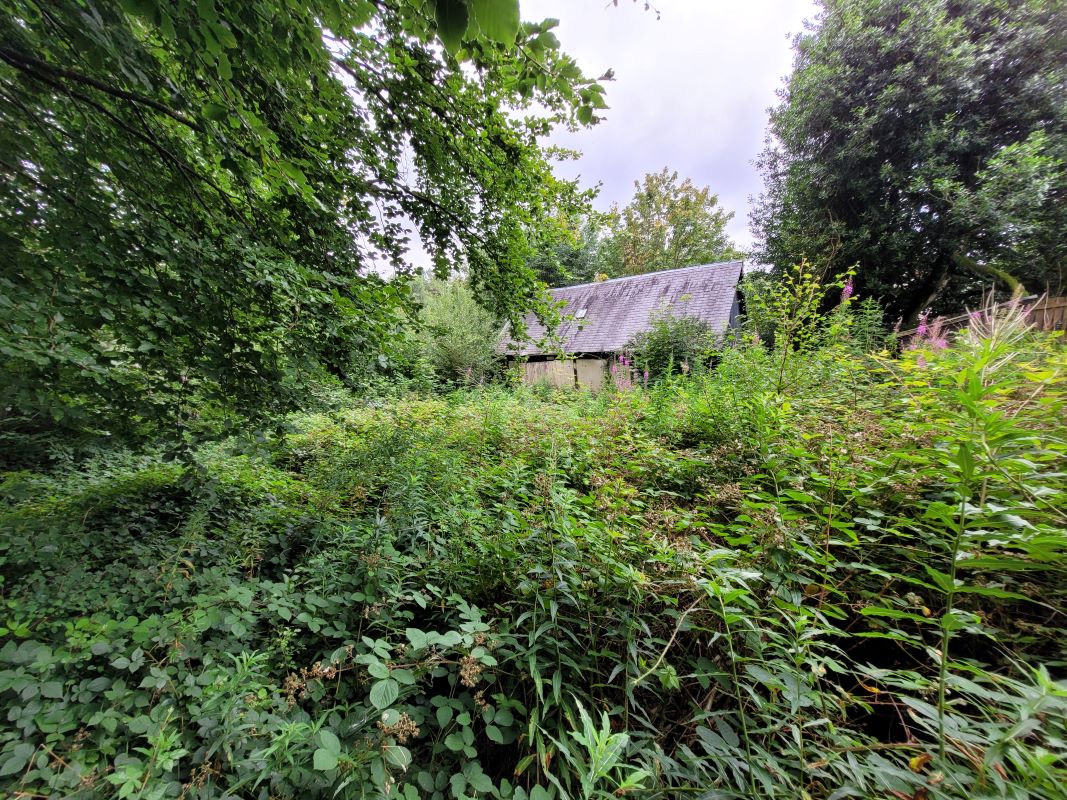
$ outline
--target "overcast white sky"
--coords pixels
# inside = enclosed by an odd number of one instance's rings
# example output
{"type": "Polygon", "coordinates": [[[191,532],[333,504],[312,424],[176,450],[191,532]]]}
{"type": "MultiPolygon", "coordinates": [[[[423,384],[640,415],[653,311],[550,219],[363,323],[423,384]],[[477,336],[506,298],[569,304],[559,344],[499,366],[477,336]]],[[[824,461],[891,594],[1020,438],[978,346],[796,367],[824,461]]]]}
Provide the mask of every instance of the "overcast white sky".
{"type": "Polygon", "coordinates": [[[620,0],[616,8],[610,0],[521,0],[522,17],[528,21],[552,17],[561,20],[556,32],[564,50],[575,58],[586,74],[595,77],[613,67],[616,80],[607,84],[605,120],[591,129],[555,133],[551,142],[584,152],[580,161],[558,165],[559,175],[581,178],[583,185],[603,184],[596,206],[606,211],[614,201],[624,206],[632,196],[634,180],[667,166],[718,194],[723,208],[736,213],[729,230],[737,246],[751,245],[748,221],[749,198],[758,194],[762,183],[753,162],[763,145],[769,107],[777,103],[775,93],[792,64],[791,39],[817,11],[813,0],[653,0],[661,16],[644,9],[644,1],[620,0]]]}

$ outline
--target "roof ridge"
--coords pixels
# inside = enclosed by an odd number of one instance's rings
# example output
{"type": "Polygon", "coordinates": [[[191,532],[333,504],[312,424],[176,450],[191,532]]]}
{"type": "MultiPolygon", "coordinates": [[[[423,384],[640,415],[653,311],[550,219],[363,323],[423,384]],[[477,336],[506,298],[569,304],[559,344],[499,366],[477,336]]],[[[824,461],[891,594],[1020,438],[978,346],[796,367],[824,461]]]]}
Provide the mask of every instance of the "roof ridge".
{"type": "Polygon", "coordinates": [[[685,267],[666,269],[609,279],[602,281],[595,281],[559,287],[550,287],[550,291],[559,291],[580,288],[590,286],[600,286],[612,283],[644,278],[651,276],[669,273],[676,273],[710,267],[718,267],[736,264],[743,268],[743,260],[736,259],[731,260],[692,265],[685,267]]]}

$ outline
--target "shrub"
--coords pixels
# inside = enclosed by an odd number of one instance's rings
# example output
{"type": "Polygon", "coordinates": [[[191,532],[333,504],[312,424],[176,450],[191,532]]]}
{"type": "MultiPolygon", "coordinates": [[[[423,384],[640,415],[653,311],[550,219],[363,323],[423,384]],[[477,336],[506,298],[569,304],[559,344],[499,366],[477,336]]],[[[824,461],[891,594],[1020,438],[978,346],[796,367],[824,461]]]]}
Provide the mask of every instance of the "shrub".
{"type": "Polygon", "coordinates": [[[648,329],[634,336],[626,348],[632,352],[635,370],[641,377],[647,371],[649,382],[656,383],[676,374],[687,374],[693,371],[702,371],[711,357],[718,338],[703,321],[691,316],[675,316],[669,308],[663,308],[653,313],[648,329]]]}
{"type": "Polygon", "coordinates": [[[488,311],[479,305],[466,283],[461,281],[434,281],[425,282],[418,293],[421,301],[420,321],[424,328],[420,338],[422,354],[438,382],[446,386],[481,384],[496,374],[501,360],[497,349],[503,325],[488,311]]]}

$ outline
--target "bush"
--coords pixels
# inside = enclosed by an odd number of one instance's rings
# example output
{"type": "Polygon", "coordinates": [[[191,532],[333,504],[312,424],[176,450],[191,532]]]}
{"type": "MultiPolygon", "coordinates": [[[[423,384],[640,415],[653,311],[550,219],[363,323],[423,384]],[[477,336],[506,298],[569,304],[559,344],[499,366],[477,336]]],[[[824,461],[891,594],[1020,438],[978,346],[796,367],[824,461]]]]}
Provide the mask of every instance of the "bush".
{"type": "Polygon", "coordinates": [[[492,314],[480,305],[465,282],[456,281],[427,281],[418,293],[421,302],[420,321],[424,329],[420,337],[422,355],[439,384],[449,387],[480,384],[493,377],[498,371],[501,361],[497,348],[501,337],[502,325],[492,314]]]}
{"type": "Polygon", "coordinates": [[[691,316],[675,316],[668,307],[653,312],[648,330],[638,333],[629,343],[627,349],[633,353],[633,363],[639,375],[647,372],[649,382],[655,384],[676,374],[687,374],[692,371],[702,371],[709,361],[716,346],[718,338],[703,321],[691,316]]]}

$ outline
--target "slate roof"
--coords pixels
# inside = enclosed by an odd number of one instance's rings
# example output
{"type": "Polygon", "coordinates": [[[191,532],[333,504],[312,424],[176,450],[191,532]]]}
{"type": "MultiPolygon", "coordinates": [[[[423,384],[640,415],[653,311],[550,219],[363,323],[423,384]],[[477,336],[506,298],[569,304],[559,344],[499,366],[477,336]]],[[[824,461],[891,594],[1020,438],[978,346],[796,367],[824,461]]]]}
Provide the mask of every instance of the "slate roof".
{"type": "MultiPolygon", "coordinates": [[[[724,330],[734,321],[737,285],[742,273],[742,261],[729,261],[668,270],[549,290],[552,297],[565,303],[561,315],[575,315],[585,311],[584,318],[566,320],[556,332],[565,353],[595,353],[620,351],[636,333],[648,329],[652,315],[660,309],[669,308],[671,315],[697,317],[718,332],[724,330]]],[[[518,343],[505,339],[504,351],[514,355],[542,355],[555,350],[538,346],[537,341],[545,336],[545,328],[531,312],[525,319],[529,341],[518,343]]]]}

